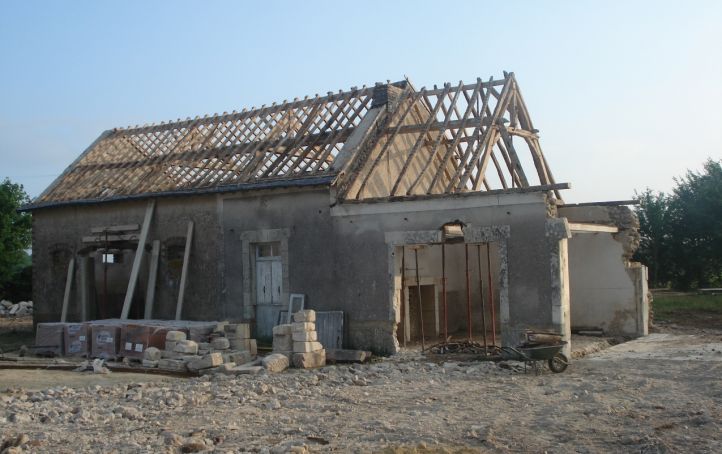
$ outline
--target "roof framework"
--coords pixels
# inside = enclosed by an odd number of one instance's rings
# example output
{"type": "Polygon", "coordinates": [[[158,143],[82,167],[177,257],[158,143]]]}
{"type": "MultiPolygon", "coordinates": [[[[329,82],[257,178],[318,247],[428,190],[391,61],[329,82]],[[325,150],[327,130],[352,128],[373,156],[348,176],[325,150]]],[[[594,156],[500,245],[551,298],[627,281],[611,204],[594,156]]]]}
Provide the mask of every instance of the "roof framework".
{"type": "Polygon", "coordinates": [[[253,110],[156,125],[107,131],[49,188],[34,203],[55,201],[117,198],[117,196],[239,185],[261,181],[321,176],[330,173],[330,167],[348,137],[369,109],[373,89],[365,87],[322,97],[306,98],[253,110]]]}
{"type": "Polygon", "coordinates": [[[504,79],[481,81],[416,90],[408,81],[368,88],[364,87],[276,104],[238,113],[209,116],[164,124],[106,131],[42,194],[33,202],[30,208],[63,203],[98,201],[164,193],[185,193],[216,188],[235,190],[265,182],[309,181],[319,177],[334,185],[338,201],[448,194],[555,185],[554,181],[513,73],[504,73],[504,79]],[[385,184],[377,184],[384,170],[385,184]]]}
{"type": "Polygon", "coordinates": [[[462,192],[555,185],[554,179],[541,149],[538,132],[534,127],[513,73],[505,74],[504,79],[483,81],[479,79],[473,84],[446,84],[441,88],[414,90],[410,85],[399,94],[396,107],[380,128],[374,152],[369,153],[370,159],[357,167],[354,177],[356,184],[348,184],[341,196],[353,200],[369,198],[367,186],[398,141],[403,140],[407,145],[402,153],[400,170],[395,174],[386,194],[373,194],[379,196],[394,197],[427,194],[450,194],[462,192]],[[533,167],[534,173],[527,174],[524,169],[533,167]]]}

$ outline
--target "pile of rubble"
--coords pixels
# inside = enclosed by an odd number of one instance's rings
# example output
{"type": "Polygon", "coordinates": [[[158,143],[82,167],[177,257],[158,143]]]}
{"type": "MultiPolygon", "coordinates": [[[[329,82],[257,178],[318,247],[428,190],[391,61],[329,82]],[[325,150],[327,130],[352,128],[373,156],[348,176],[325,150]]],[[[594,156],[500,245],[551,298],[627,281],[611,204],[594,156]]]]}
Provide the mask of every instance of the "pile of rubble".
{"type": "Polygon", "coordinates": [[[18,317],[32,315],[33,313],[33,301],[22,301],[17,303],[13,303],[7,300],[2,300],[0,303],[0,317],[18,317]]]}

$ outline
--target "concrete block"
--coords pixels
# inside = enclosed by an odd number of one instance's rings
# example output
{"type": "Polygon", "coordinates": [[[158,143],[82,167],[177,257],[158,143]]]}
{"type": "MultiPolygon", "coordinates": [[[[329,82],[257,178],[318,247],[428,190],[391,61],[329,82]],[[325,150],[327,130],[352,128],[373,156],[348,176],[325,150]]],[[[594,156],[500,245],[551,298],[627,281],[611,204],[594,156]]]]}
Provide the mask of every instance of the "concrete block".
{"type": "Polygon", "coordinates": [[[285,355],[279,354],[274,353],[263,358],[262,362],[262,366],[267,370],[272,373],[276,373],[281,372],[289,367],[289,359],[285,355]]]}
{"type": "Polygon", "coordinates": [[[274,351],[288,351],[293,349],[293,340],[291,335],[273,335],[273,342],[272,346],[274,351]]]}
{"type": "Polygon", "coordinates": [[[282,325],[277,325],[273,327],[273,335],[290,335],[292,332],[292,325],[290,324],[280,324],[282,325]]]}
{"type": "Polygon", "coordinates": [[[292,340],[295,342],[310,342],[318,340],[318,336],[316,331],[305,331],[303,332],[297,332],[292,334],[292,340]]]}
{"type": "Polygon", "coordinates": [[[302,353],[313,352],[318,351],[323,349],[322,343],[318,342],[293,342],[293,349],[294,353],[302,353]]]}
{"type": "Polygon", "coordinates": [[[368,351],[359,350],[337,349],[326,349],[326,358],[328,363],[345,362],[361,363],[367,361],[372,357],[372,353],[368,351]]]}
{"type": "Polygon", "coordinates": [[[316,314],[314,310],[303,310],[297,312],[293,314],[293,322],[316,322],[316,314]]]}
{"type": "Polygon", "coordinates": [[[314,331],[316,330],[315,323],[311,322],[294,322],[292,325],[292,331],[293,333],[309,331],[314,331]]]}
{"type": "Polygon", "coordinates": [[[212,353],[197,359],[189,361],[187,365],[188,370],[195,372],[200,371],[198,370],[206,369],[222,365],[223,363],[223,358],[221,353],[212,353]]]}
{"type": "Polygon", "coordinates": [[[238,323],[236,324],[229,324],[225,326],[224,332],[228,335],[240,339],[246,339],[251,337],[250,332],[250,325],[247,323],[238,323]]]}
{"type": "Polygon", "coordinates": [[[187,371],[186,363],[184,361],[175,359],[162,359],[158,361],[158,368],[160,369],[172,371],[187,371]]]}
{"type": "Polygon", "coordinates": [[[178,341],[174,350],[175,352],[187,354],[197,354],[198,350],[198,345],[195,341],[189,340],[178,341]]]}
{"type": "Polygon", "coordinates": [[[214,339],[210,342],[212,349],[217,350],[225,350],[229,348],[230,347],[230,343],[228,339],[224,337],[219,337],[214,339]]]}
{"type": "Polygon", "coordinates": [[[294,353],[292,359],[293,366],[296,368],[301,368],[306,369],[313,368],[322,367],[326,365],[326,352],[323,350],[318,350],[318,351],[303,353],[294,353]]]}
{"type": "Polygon", "coordinates": [[[168,331],[166,335],[166,341],[172,341],[174,342],[183,341],[187,339],[186,333],[181,331],[168,331]]]}
{"type": "Polygon", "coordinates": [[[161,359],[161,352],[162,351],[157,348],[153,347],[148,347],[143,353],[143,359],[146,360],[153,361],[157,361],[161,359]]]}

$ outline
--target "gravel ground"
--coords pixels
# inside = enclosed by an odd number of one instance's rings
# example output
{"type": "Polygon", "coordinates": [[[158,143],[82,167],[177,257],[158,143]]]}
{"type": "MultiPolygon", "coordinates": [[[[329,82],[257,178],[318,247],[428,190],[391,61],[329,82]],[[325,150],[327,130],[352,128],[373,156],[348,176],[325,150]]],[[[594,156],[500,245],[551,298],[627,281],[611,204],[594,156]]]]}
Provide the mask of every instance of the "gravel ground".
{"type": "Polygon", "coordinates": [[[0,425],[5,442],[20,445],[9,452],[278,452],[336,451],[355,452],[722,452],[720,425],[722,415],[722,332],[707,332],[692,334],[665,333],[618,345],[577,360],[562,374],[524,370],[523,364],[470,361],[433,360],[411,352],[368,365],[334,366],[311,371],[292,370],[276,375],[202,377],[164,381],[138,381],[129,377],[118,383],[54,387],[34,390],[13,387],[0,394],[0,425]]]}

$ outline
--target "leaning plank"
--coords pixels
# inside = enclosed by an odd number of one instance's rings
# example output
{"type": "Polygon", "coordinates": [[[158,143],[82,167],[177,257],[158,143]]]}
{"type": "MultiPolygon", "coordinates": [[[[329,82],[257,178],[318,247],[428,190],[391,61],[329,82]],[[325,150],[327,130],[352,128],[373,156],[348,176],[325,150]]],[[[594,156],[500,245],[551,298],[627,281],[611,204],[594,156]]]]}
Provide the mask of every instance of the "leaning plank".
{"type": "Polygon", "coordinates": [[[185,289],[186,285],[190,251],[192,240],[194,225],[193,221],[189,221],[187,233],[181,277],[179,293],[177,302],[175,319],[180,321],[182,312],[185,289]]]}
{"type": "Polygon", "coordinates": [[[142,228],[132,267],[131,274],[123,305],[121,315],[121,319],[127,320],[136,286],[145,248],[145,244],[147,239],[150,225],[155,205],[155,200],[150,200],[147,206],[142,228]]]}
{"type": "Polygon", "coordinates": [[[152,244],[151,260],[149,268],[149,276],[147,285],[147,289],[145,301],[144,319],[151,319],[152,317],[153,308],[156,284],[159,259],[160,244],[160,240],[154,240],[152,244]]]}
{"type": "Polygon", "coordinates": [[[84,322],[88,320],[89,297],[90,293],[90,272],[92,272],[92,268],[90,267],[91,259],[87,255],[79,257],[80,288],[80,319],[84,322]]]}
{"type": "Polygon", "coordinates": [[[61,313],[61,322],[65,322],[67,318],[67,313],[72,286],[74,279],[75,261],[75,257],[71,258],[69,263],[65,289],[61,313]]]}

